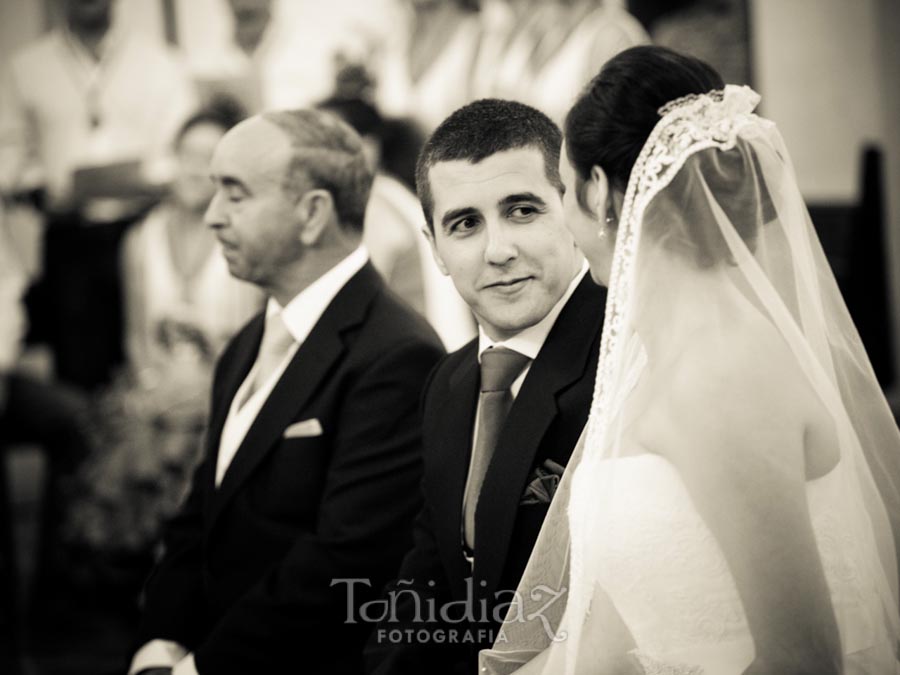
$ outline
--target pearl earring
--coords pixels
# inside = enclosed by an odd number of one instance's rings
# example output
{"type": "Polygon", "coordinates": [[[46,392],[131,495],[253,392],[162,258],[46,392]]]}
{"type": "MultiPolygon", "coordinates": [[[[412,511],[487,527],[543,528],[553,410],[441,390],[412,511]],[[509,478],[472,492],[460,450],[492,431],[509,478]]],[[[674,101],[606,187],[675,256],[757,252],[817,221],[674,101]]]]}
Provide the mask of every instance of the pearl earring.
{"type": "Polygon", "coordinates": [[[604,240],[607,236],[610,227],[614,219],[610,216],[606,216],[605,221],[605,226],[601,226],[597,234],[599,239],[604,240]]]}

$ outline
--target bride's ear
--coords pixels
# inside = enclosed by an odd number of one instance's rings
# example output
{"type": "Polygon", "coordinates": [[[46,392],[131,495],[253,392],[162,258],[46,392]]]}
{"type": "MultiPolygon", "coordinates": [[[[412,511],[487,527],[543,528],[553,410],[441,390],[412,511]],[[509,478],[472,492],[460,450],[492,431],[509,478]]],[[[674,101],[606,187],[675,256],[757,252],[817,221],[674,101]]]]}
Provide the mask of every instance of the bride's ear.
{"type": "Polygon", "coordinates": [[[614,219],[616,223],[620,222],[625,195],[620,189],[612,189],[609,193],[609,197],[608,201],[612,213],[610,214],[614,219]]]}
{"type": "Polygon", "coordinates": [[[617,189],[611,187],[607,176],[603,169],[596,165],[592,167],[590,178],[586,183],[585,203],[591,205],[595,215],[601,221],[610,219],[617,224],[621,215],[624,198],[624,193],[617,189]]]}
{"type": "Polygon", "coordinates": [[[597,218],[602,220],[605,216],[606,212],[606,204],[609,193],[609,183],[605,172],[599,166],[594,165],[591,170],[589,179],[585,185],[584,203],[590,206],[593,210],[594,214],[597,218]]]}

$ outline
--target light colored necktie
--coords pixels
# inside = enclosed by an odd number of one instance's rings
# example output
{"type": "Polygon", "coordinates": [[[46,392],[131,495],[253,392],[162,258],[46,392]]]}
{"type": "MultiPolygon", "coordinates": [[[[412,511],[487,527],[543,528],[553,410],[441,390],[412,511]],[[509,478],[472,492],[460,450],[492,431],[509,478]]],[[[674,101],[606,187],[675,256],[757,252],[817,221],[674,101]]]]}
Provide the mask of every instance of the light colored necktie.
{"type": "Polygon", "coordinates": [[[283,320],[281,312],[276,312],[267,317],[263,335],[255,366],[255,375],[242,405],[246,403],[267,381],[279,366],[294,342],[293,338],[283,320]]]}
{"type": "Polygon", "coordinates": [[[474,551],[475,541],[475,515],[478,499],[484,479],[507,415],[514,401],[510,387],[526,366],[530,360],[527,356],[506,348],[490,348],[481,355],[481,367],[480,404],[477,430],[471,458],[471,465],[464,500],[464,541],[469,550],[474,551]]]}

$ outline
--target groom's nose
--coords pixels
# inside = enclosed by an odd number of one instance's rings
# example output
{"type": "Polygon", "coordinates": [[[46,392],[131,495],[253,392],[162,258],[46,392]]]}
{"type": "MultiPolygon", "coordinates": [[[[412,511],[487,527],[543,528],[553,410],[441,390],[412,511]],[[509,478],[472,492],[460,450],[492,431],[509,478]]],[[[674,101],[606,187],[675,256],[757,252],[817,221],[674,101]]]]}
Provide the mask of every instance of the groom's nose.
{"type": "Polygon", "coordinates": [[[493,265],[505,265],[518,256],[518,249],[512,227],[499,220],[495,221],[488,221],[485,228],[486,232],[484,255],[484,262],[493,265]]]}

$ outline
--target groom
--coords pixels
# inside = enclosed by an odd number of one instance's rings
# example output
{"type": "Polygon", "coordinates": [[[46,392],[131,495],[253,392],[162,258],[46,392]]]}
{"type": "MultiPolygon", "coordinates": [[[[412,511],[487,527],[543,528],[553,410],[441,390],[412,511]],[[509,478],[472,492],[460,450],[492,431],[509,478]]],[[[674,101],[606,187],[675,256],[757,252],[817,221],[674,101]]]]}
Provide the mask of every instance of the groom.
{"type": "Polygon", "coordinates": [[[385,616],[375,629],[367,647],[367,668],[378,675],[477,672],[477,652],[491,645],[526,564],[559,479],[587,419],[598,355],[605,291],[593,283],[563,221],[562,188],[558,170],[562,133],[548,117],[533,108],[512,101],[480,100],[459,109],[440,125],[423,148],[417,167],[417,185],[427,222],[426,233],[439,269],[449,276],[478,319],[479,337],[443,360],[432,374],[423,398],[424,472],[424,507],[417,519],[414,547],[406,556],[396,581],[387,588],[385,616]]]}
{"type": "Polygon", "coordinates": [[[346,623],[346,599],[333,579],[364,577],[388,581],[411,542],[411,523],[419,505],[416,487],[421,473],[419,397],[429,371],[443,354],[438,338],[423,319],[397,300],[371,265],[361,241],[363,219],[372,178],[358,135],[327,112],[304,110],[263,113],[229,130],[216,149],[210,170],[217,189],[205,217],[221,243],[231,274],[259,286],[270,295],[269,306],[238,333],[217,363],[205,456],[194,476],[191,493],[165,536],[165,555],[147,586],[140,648],[129,672],[217,675],[260,673],[361,674],[366,626],[346,623]]]}

